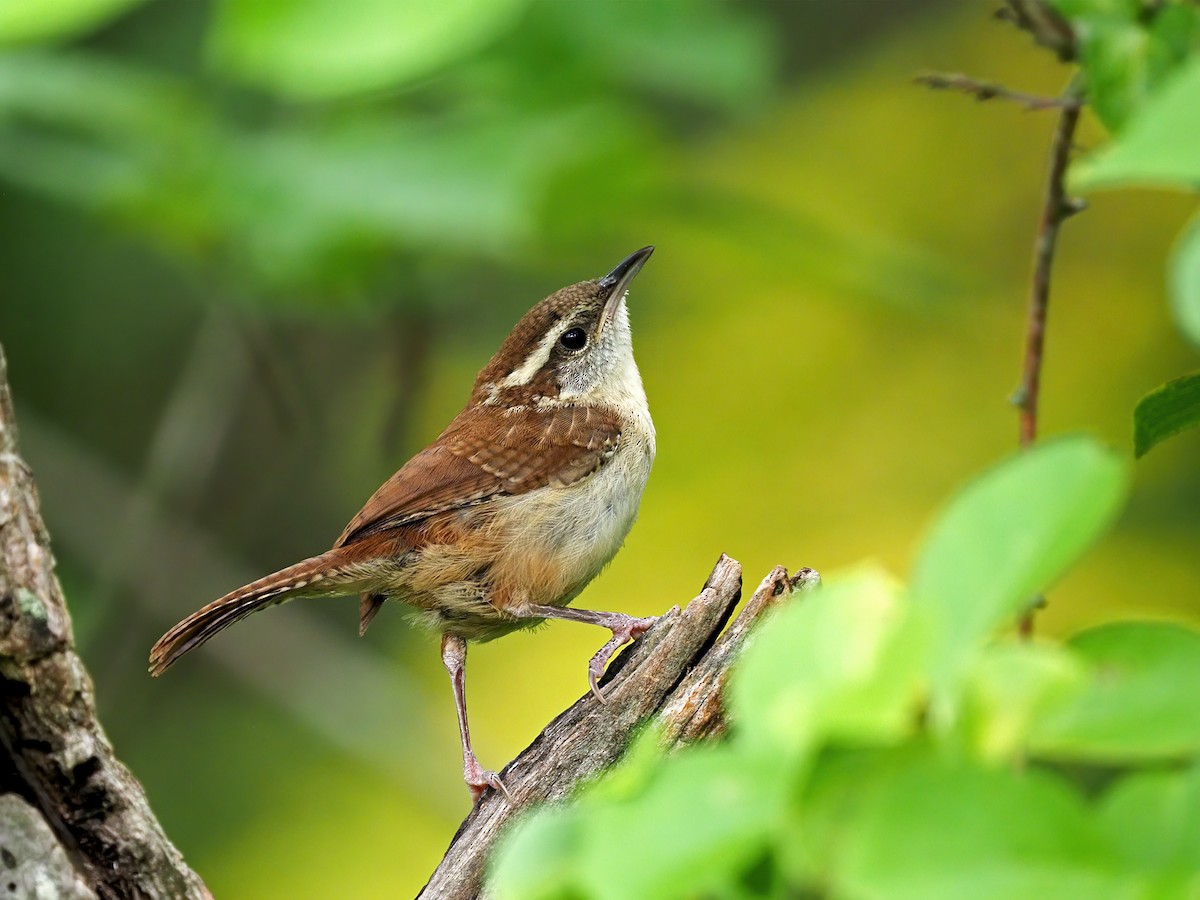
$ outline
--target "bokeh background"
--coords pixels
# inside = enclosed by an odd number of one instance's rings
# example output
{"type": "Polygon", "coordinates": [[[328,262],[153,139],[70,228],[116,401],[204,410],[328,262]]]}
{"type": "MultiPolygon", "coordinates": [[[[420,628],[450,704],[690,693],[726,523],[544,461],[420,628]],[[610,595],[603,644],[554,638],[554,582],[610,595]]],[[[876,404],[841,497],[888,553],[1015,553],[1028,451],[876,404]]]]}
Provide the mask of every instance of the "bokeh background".
{"type": "MultiPolygon", "coordinates": [[[[135,0],[43,0],[0,8],[0,325],[28,458],[36,472],[77,632],[115,748],[143,781],[166,828],[219,898],[413,895],[467,812],[451,698],[433,637],[410,628],[398,608],[386,607],[365,640],[356,638],[356,601],[299,602],[247,621],[154,682],[144,672],[149,644],[176,619],[240,583],[326,548],[367,496],[462,406],[472,378],[526,307],[561,285],[601,274],[639,245],[659,246],[630,297],[636,348],[659,433],[659,458],[627,548],[577,602],[647,616],[691,598],[722,550],[741,560],[754,582],[775,562],[830,571],[873,557],[903,575],[925,522],[960,482],[1016,446],[1016,416],[1006,402],[1019,377],[1030,254],[1053,115],[933,93],[910,84],[921,69],[960,70],[1031,91],[1057,92],[1067,72],[992,15],[991,4],[901,0],[715,2],[500,0],[139,3],[135,0]]],[[[1197,363],[1166,313],[1162,263],[1193,201],[1161,193],[1103,194],[1065,228],[1055,275],[1042,405],[1045,435],[1089,428],[1126,451],[1137,397],[1197,363]]],[[[1060,633],[1126,614],[1200,617],[1200,441],[1194,433],[1163,445],[1137,464],[1135,489],[1119,528],[1051,597],[1038,628],[1060,633]]],[[[472,649],[468,682],[477,751],[498,769],[586,688],[585,663],[604,635],[567,622],[472,649]]],[[[1083,150],[1103,138],[1090,122],[1083,150]]]]}

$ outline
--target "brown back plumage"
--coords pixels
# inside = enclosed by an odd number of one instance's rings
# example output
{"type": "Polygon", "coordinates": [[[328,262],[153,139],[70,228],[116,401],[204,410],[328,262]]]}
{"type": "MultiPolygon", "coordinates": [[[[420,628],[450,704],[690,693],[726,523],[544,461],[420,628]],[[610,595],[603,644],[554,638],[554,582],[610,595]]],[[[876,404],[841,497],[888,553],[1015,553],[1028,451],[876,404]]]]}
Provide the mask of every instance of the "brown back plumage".
{"type": "MultiPolygon", "coordinates": [[[[490,407],[468,407],[434,443],[416,456],[380,487],[343,531],[334,548],[347,546],[370,535],[415,524],[435,514],[486,503],[499,496],[518,494],[553,483],[570,484],[596,471],[616,449],[620,436],[620,423],[615,414],[588,407],[511,411],[490,407]],[[532,446],[539,447],[538,453],[529,453],[532,446]]],[[[384,603],[384,595],[368,591],[360,595],[359,632],[363,636],[384,603]]]]}
{"type": "Polygon", "coordinates": [[[621,421],[615,412],[593,407],[562,407],[509,410],[496,406],[478,406],[465,409],[432,445],[416,455],[379,488],[347,526],[335,544],[339,548],[380,530],[413,524],[438,513],[481,504],[498,496],[519,494],[551,484],[570,484],[596,471],[615,450],[620,437],[621,421]]]}

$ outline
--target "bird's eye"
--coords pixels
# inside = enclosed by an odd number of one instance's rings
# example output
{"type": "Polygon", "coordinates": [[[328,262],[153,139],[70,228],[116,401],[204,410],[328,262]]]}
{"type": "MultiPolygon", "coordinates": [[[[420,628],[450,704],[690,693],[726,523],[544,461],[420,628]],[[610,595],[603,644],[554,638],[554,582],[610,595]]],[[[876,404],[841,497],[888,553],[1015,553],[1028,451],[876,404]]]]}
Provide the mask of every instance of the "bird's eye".
{"type": "Polygon", "coordinates": [[[565,348],[572,351],[577,351],[583,349],[587,342],[587,336],[585,330],[578,328],[571,328],[563,333],[560,337],[560,344],[565,348]]]}

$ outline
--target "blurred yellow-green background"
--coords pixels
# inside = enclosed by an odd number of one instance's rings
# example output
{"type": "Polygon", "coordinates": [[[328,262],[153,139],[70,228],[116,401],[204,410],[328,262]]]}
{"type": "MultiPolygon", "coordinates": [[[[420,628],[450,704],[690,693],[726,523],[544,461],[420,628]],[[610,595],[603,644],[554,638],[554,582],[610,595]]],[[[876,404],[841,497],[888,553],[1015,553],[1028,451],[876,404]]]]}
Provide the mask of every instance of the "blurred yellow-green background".
{"type": "MultiPolygon", "coordinates": [[[[643,243],[659,247],[630,296],[636,349],[659,434],[659,457],[627,547],[577,604],[649,615],[691,598],[721,551],[741,560],[752,583],[776,563],[830,571],[873,557],[903,575],[925,521],[960,482],[1016,446],[1016,417],[1007,400],[1019,378],[1030,258],[1053,115],[929,92],[910,83],[921,69],[958,70],[1041,93],[1060,90],[1067,72],[992,15],[990,4],[908,0],[685,2],[658,0],[444,0],[440,3],[43,0],[0,11],[0,326],[28,458],[36,473],[81,646],[116,750],[143,781],[167,830],[219,898],[408,896],[421,887],[467,809],[451,697],[433,637],[410,628],[399,608],[386,607],[366,639],[357,639],[355,601],[301,601],[247,621],[154,682],[144,673],[148,646],[173,621],[242,582],[326,548],[373,489],[456,413],[476,372],[527,306],[563,284],[599,275],[643,243]]],[[[1162,272],[1166,253],[1195,201],[1168,194],[1109,193],[1065,226],[1055,274],[1042,402],[1044,435],[1088,428],[1126,451],[1137,397],[1197,363],[1168,320],[1162,272]]],[[[1120,526],[1052,596],[1038,627],[1057,634],[1120,615],[1200,617],[1200,437],[1168,441],[1137,464],[1134,491],[1120,526]]],[[[485,765],[501,767],[586,688],[586,662],[604,635],[567,622],[472,649],[467,675],[476,748],[485,765]]],[[[1088,121],[1082,150],[1104,138],[1088,121]]]]}

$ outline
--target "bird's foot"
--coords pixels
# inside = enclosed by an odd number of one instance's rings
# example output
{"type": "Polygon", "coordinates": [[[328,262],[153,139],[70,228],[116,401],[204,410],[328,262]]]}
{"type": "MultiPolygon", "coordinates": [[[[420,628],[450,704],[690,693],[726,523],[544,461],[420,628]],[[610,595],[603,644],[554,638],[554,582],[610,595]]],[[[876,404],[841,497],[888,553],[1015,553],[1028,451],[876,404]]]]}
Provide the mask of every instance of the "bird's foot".
{"type": "Polygon", "coordinates": [[[472,753],[464,762],[464,780],[471,792],[473,799],[473,803],[478,803],[485,790],[492,788],[503,794],[511,804],[512,797],[497,773],[483,768],[472,753]]]}
{"type": "Polygon", "coordinates": [[[596,623],[611,630],[613,637],[599,649],[589,662],[589,683],[592,693],[600,703],[607,703],[606,699],[599,686],[599,682],[604,673],[608,663],[614,654],[620,647],[642,635],[654,625],[658,617],[635,618],[624,614],[614,613],[603,621],[596,623]]]}

